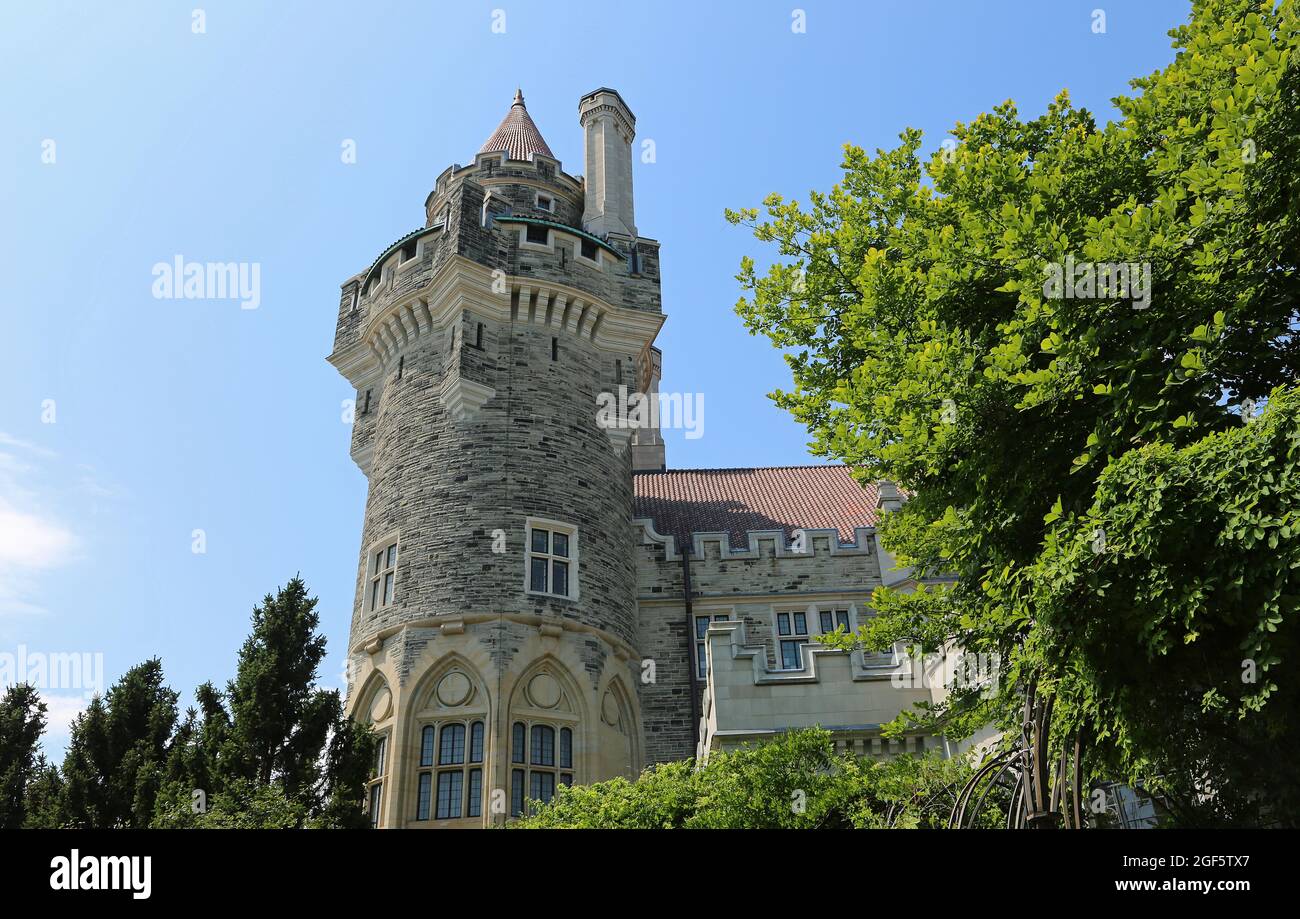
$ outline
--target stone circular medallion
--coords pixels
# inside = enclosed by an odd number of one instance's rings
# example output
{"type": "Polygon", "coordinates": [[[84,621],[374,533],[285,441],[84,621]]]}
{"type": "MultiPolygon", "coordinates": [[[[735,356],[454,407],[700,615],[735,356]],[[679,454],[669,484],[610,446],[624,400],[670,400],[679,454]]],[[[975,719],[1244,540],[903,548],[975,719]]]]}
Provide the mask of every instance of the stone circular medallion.
{"type": "Polygon", "coordinates": [[[372,722],[380,722],[388,718],[392,710],[392,699],[391,694],[387,688],[382,688],[376,694],[370,708],[370,718],[372,722]]]}
{"type": "Polygon", "coordinates": [[[472,687],[468,677],[459,671],[452,671],[442,678],[437,687],[436,694],[438,699],[443,705],[451,707],[460,705],[467,701],[472,687]]]}
{"type": "Polygon", "coordinates": [[[528,686],[528,694],[533,703],[539,707],[549,709],[555,707],[560,701],[560,687],[554,677],[546,673],[540,673],[533,677],[528,686]]]}
{"type": "Polygon", "coordinates": [[[618,701],[612,692],[607,690],[602,701],[602,717],[606,724],[613,726],[617,726],[619,722],[619,708],[618,701]]]}

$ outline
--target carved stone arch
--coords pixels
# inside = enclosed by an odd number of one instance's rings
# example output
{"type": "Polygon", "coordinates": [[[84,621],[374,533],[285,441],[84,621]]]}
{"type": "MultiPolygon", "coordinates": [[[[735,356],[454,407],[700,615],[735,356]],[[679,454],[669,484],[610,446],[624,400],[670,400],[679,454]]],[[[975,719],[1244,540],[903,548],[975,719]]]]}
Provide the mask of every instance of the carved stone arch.
{"type": "Polygon", "coordinates": [[[631,736],[635,730],[630,697],[622,681],[618,676],[614,676],[606,685],[601,695],[600,710],[600,722],[622,734],[631,736]]]}
{"type": "Polygon", "coordinates": [[[597,766],[602,778],[617,775],[635,779],[640,767],[640,728],[635,699],[621,676],[615,673],[605,684],[599,695],[597,746],[596,752],[602,762],[597,766]]]}
{"type": "Polygon", "coordinates": [[[387,678],[381,670],[374,670],[366,680],[356,697],[356,703],[352,708],[354,720],[377,728],[387,727],[392,723],[396,704],[387,678]]]}
{"type": "Polygon", "coordinates": [[[477,666],[461,654],[453,652],[439,657],[417,681],[411,694],[412,704],[407,708],[413,716],[433,712],[480,711],[486,715],[490,706],[490,694],[477,666]]]}
{"type": "Polygon", "coordinates": [[[509,711],[522,710],[545,717],[549,713],[577,718],[581,722],[587,722],[586,711],[587,707],[581,684],[573,677],[569,667],[552,654],[546,654],[531,663],[513,683],[510,698],[509,711]]]}
{"type": "Polygon", "coordinates": [[[557,783],[571,779],[581,785],[600,773],[595,753],[597,731],[588,696],[591,690],[574,677],[571,668],[554,654],[547,653],[529,663],[511,684],[508,703],[503,755],[509,758],[511,807],[512,814],[517,800],[516,782],[526,777],[529,784],[527,798],[540,797],[533,785],[537,773],[549,773],[557,783]],[[540,762],[533,757],[535,737],[538,731],[549,733],[555,744],[553,760],[548,764],[545,751],[540,762]],[[525,762],[519,762],[515,755],[523,755],[525,762]],[[571,761],[565,766],[566,749],[571,761]],[[522,733],[515,728],[521,724],[522,733]]]}

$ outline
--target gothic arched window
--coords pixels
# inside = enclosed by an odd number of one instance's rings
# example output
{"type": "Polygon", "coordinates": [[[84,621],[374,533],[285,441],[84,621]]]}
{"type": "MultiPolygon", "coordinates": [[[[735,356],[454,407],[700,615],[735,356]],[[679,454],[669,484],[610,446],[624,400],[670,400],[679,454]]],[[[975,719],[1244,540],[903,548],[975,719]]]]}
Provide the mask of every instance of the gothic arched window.
{"type": "Polygon", "coordinates": [[[558,784],[573,785],[574,741],[573,728],[542,722],[530,722],[516,721],[512,727],[511,761],[513,765],[511,780],[511,815],[516,816],[524,815],[528,801],[549,802],[554,796],[558,784]]]}
{"type": "Polygon", "coordinates": [[[416,820],[436,819],[440,820],[482,816],[482,767],[484,756],[484,723],[480,719],[469,722],[455,721],[427,724],[422,728],[417,793],[416,820]]]}

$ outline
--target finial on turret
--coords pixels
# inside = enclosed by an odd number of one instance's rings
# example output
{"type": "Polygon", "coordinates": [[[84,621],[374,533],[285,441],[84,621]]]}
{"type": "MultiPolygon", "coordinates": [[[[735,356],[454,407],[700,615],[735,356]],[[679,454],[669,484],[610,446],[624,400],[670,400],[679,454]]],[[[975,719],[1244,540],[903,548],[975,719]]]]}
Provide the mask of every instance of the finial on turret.
{"type": "Polygon", "coordinates": [[[524,99],[521,88],[517,87],[516,93],[514,97],[513,104],[524,106],[524,99]]]}

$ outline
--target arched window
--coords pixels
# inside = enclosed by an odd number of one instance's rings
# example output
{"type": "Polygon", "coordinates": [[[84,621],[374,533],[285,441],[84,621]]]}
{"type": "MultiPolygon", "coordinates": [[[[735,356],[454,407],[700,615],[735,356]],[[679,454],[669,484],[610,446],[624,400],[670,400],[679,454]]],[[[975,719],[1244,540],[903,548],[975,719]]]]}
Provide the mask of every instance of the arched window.
{"type": "Polygon", "coordinates": [[[368,812],[371,826],[377,828],[380,820],[380,810],[383,798],[383,787],[386,774],[387,758],[387,746],[388,734],[380,734],[376,742],[368,791],[368,812]]]}
{"type": "Polygon", "coordinates": [[[436,819],[440,820],[482,816],[482,766],[484,755],[484,724],[480,719],[468,723],[456,721],[425,725],[421,731],[421,750],[417,788],[417,820],[436,819]]]}
{"type": "Polygon", "coordinates": [[[548,802],[554,797],[557,784],[573,785],[573,730],[569,727],[559,727],[543,722],[531,723],[515,722],[512,727],[512,742],[511,761],[514,766],[511,778],[511,816],[519,816],[525,813],[528,801],[548,802]]]}

